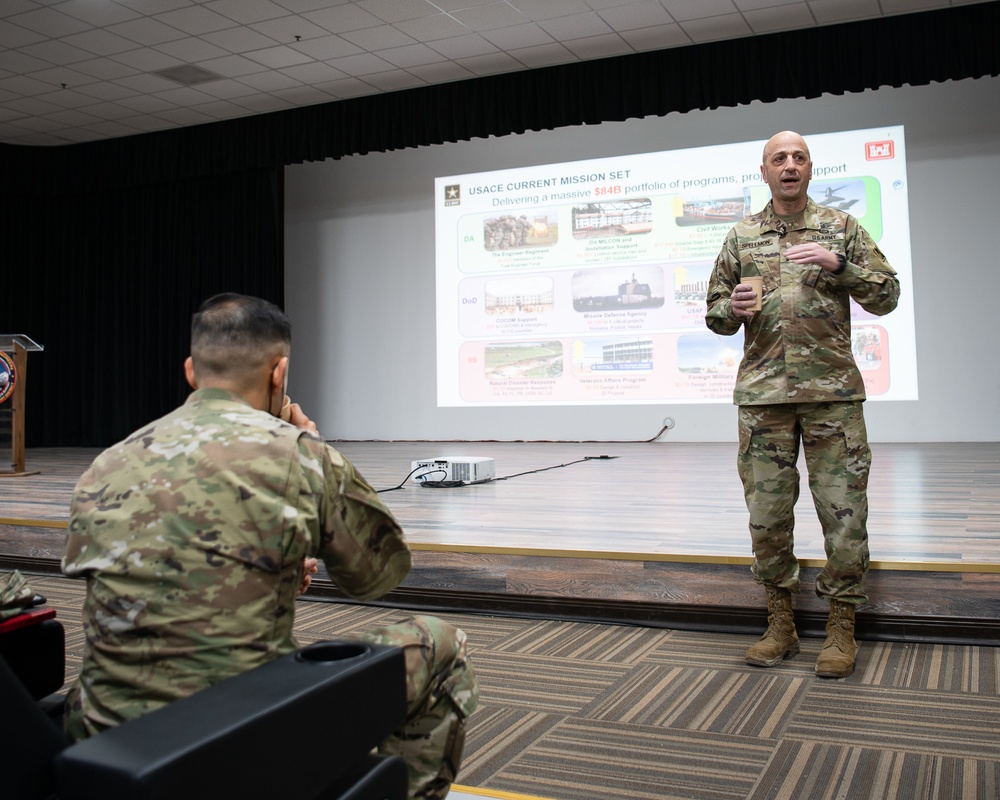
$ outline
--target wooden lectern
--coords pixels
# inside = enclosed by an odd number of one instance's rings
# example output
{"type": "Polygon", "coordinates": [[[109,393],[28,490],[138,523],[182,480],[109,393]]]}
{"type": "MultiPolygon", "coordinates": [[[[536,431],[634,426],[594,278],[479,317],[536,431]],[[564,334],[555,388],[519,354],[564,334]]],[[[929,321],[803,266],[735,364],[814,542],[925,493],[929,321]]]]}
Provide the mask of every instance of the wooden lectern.
{"type": "Polygon", "coordinates": [[[34,474],[38,474],[39,470],[29,471],[25,469],[25,413],[27,353],[41,351],[45,349],[24,334],[0,334],[0,352],[6,354],[6,358],[0,360],[0,369],[4,374],[0,376],[0,397],[5,398],[0,404],[0,417],[9,417],[9,426],[4,424],[2,430],[9,429],[12,471],[0,469],[0,477],[17,477],[34,474]]]}

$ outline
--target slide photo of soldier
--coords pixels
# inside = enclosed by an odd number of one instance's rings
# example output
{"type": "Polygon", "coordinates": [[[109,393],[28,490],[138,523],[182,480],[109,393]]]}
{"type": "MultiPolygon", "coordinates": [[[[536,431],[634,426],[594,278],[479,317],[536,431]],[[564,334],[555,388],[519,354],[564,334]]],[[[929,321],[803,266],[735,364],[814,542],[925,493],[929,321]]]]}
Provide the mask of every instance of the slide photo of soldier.
{"type": "Polygon", "coordinates": [[[483,239],[485,251],[501,251],[552,246],[558,242],[558,215],[556,211],[541,210],[524,212],[516,215],[508,214],[487,217],[483,223],[483,239]]]}

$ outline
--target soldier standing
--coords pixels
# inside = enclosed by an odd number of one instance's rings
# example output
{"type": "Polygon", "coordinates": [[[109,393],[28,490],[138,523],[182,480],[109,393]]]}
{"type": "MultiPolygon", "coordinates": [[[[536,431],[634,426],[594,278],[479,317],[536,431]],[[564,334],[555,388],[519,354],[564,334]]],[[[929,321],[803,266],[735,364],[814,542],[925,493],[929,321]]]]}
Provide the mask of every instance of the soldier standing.
{"type": "Polygon", "coordinates": [[[806,193],[813,169],[807,144],[799,134],[784,131],[770,138],[764,149],[761,173],[771,192],[771,200],[763,210],[742,220],[729,232],[714,266],[708,290],[706,324],[716,333],[730,335],[743,328],[745,341],[734,393],[739,422],[738,470],[744,486],[754,557],[751,573],[767,592],[768,629],[746,653],[747,663],[771,668],[800,650],[792,612],[791,593],[799,591],[799,566],[793,552],[793,510],[799,493],[798,455],[801,441],[809,475],[809,485],[823,532],[828,559],[816,582],[816,594],[830,603],[826,638],[815,668],[820,677],[845,677],[853,672],[857,650],[854,634],[855,608],[867,602],[865,579],[869,563],[867,487],[871,458],[863,415],[864,386],[851,347],[850,298],[872,314],[883,315],[896,308],[900,287],[894,271],[859,221],[845,212],[815,205],[806,193]],[[749,275],[763,276],[762,310],[754,311],[757,293],[740,279],[749,275]]]}
{"type": "MultiPolygon", "coordinates": [[[[81,672],[67,699],[66,732],[72,740],[83,739],[298,649],[292,634],[297,593],[307,586],[318,555],[333,581],[351,597],[374,600],[396,587],[411,568],[411,554],[399,525],[381,499],[347,459],[318,436],[315,425],[296,404],[284,405],[292,326],[283,311],[261,299],[226,293],[207,300],[193,317],[191,352],[183,367],[193,392],[183,405],[102,453],[79,481],[73,493],[63,572],[88,581],[83,613],[85,640],[81,672]]],[[[378,747],[381,753],[402,755],[408,766],[410,798],[444,798],[460,766],[466,718],[476,706],[478,686],[467,657],[464,632],[434,617],[419,617],[373,631],[360,638],[404,648],[409,712],[403,726],[378,747]]],[[[336,720],[336,709],[316,709],[336,720]]]]}

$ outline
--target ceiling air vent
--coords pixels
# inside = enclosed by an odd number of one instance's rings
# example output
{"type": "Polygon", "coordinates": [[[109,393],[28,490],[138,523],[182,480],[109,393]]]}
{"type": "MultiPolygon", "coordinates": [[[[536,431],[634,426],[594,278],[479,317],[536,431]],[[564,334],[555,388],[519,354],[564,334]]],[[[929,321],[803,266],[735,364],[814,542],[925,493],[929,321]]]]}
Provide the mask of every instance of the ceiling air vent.
{"type": "Polygon", "coordinates": [[[223,76],[205,69],[192,65],[182,65],[155,71],[151,73],[176,83],[187,86],[195,85],[222,79],[223,76]]]}

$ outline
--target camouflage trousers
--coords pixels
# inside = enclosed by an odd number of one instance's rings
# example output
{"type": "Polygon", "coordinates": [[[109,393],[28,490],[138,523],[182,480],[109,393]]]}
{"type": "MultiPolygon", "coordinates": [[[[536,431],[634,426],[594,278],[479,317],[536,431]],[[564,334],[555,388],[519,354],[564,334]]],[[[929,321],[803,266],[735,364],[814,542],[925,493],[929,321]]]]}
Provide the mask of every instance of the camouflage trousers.
{"type": "Polygon", "coordinates": [[[446,797],[460,767],[464,747],[466,718],[475,710],[478,698],[478,681],[466,654],[466,636],[463,631],[437,618],[419,617],[364,633],[360,638],[376,643],[401,647],[405,652],[408,712],[405,724],[377,747],[380,753],[400,756],[406,761],[409,777],[409,797],[433,800],[446,797]]]}
{"type": "Polygon", "coordinates": [[[867,602],[865,579],[869,563],[867,524],[868,508],[867,489],[871,460],[861,401],[806,404],[783,404],[739,407],[739,444],[738,469],[744,487],[754,556],[752,572],[757,582],[799,591],[799,566],[794,554],[794,507],[799,495],[799,472],[797,466],[801,441],[813,501],[822,529],[827,560],[816,581],[816,595],[859,605],[867,602]]]}

